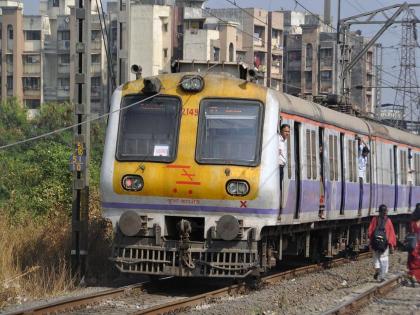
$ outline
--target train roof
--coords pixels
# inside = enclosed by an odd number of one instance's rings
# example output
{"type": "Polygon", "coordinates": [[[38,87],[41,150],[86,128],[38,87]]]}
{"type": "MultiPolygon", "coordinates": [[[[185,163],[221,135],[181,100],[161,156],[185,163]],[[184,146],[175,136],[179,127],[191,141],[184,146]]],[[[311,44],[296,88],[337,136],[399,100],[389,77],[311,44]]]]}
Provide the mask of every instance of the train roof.
{"type": "Polygon", "coordinates": [[[324,123],[355,132],[355,133],[379,137],[411,146],[420,147],[420,136],[395,128],[379,123],[381,122],[356,117],[351,115],[339,112],[309,101],[283,93],[277,92],[280,102],[281,111],[289,114],[293,114],[324,123]]]}

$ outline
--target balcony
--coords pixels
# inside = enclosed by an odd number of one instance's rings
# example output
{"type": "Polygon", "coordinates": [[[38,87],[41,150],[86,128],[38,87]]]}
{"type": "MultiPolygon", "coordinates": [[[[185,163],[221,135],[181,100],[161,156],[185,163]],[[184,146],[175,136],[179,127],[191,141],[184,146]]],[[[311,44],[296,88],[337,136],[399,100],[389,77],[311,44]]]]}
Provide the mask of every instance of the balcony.
{"type": "Polygon", "coordinates": [[[58,50],[65,51],[69,51],[70,49],[70,40],[60,40],[57,42],[57,46],[58,50]]]}
{"type": "Polygon", "coordinates": [[[91,66],[91,73],[94,74],[100,74],[102,69],[101,68],[101,64],[99,63],[92,63],[91,66]]]}
{"type": "Polygon", "coordinates": [[[283,46],[281,42],[277,40],[273,40],[272,43],[272,50],[277,51],[275,50],[280,51],[284,50],[283,49],[283,46]]]}
{"type": "Polygon", "coordinates": [[[332,82],[321,82],[320,87],[320,92],[323,93],[327,93],[325,94],[332,93],[332,82]]]}
{"type": "Polygon", "coordinates": [[[24,64],[23,67],[23,72],[24,74],[28,74],[32,75],[35,74],[40,75],[41,73],[41,65],[38,63],[34,63],[36,64],[24,64]]]}
{"type": "Polygon", "coordinates": [[[254,37],[253,41],[253,45],[256,47],[264,47],[264,42],[262,38],[256,38],[254,37]]]}
{"type": "Polygon", "coordinates": [[[69,87],[64,86],[63,88],[63,86],[59,86],[57,89],[57,98],[69,98],[70,96],[70,91],[69,87]]]}
{"type": "Polygon", "coordinates": [[[57,89],[53,87],[45,86],[44,85],[43,90],[44,98],[47,99],[55,99],[57,96],[57,89]]]}
{"type": "Polygon", "coordinates": [[[41,92],[40,89],[35,89],[24,87],[24,96],[27,97],[39,97],[41,96],[41,92]]]}
{"type": "Polygon", "coordinates": [[[275,62],[274,62],[271,68],[271,74],[274,75],[280,75],[281,73],[281,67],[277,65],[275,65],[275,62]]]}
{"type": "Polygon", "coordinates": [[[59,64],[58,67],[58,73],[63,74],[69,74],[70,72],[70,65],[68,64],[59,64]]]}
{"type": "Polygon", "coordinates": [[[332,68],[333,64],[333,60],[332,57],[330,58],[322,58],[320,61],[320,67],[323,68],[332,68]]]}
{"type": "Polygon", "coordinates": [[[57,50],[57,41],[45,41],[44,44],[44,49],[47,50],[55,50],[53,51],[57,50]]]}
{"type": "Polygon", "coordinates": [[[101,50],[102,46],[102,41],[100,40],[94,40],[96,41],[92,41],[91,44],[91,50],[101,50]]]}
{"type": "Polygon", "coordinates": [[[24,51],[29,52],[40,51],[41,49],[41,41],[39,40],[26,40],[24,43],[24,51]]]}
{"type": "Polygon", "coordinates": [[[101,96],[101,92],[102,88],[99,86],[92,86],[91,89],[91,98],[100,98],[101,96]]]}

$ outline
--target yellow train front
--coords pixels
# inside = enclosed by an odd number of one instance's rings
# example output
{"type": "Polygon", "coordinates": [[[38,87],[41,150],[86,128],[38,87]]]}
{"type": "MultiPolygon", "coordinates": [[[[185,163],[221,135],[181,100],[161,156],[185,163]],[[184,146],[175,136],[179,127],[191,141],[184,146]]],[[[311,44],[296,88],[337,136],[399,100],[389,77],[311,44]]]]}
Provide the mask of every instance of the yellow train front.
{"type": "Polygon", "coordinates": [[[261,256],[260,235],[264,226],[277,224],[279,204],[279,184],[277,157],[277,126],[279,105],[272,91],[255,84],[223,75],[196,74],[168,74],[134,81],[126,84],[115,91],[108,126],[101,177],[102,201],[105,216],[113,221],[115,232],[114,250],[112,259],[120,272],[156,275],[215,277],[243,277],[267,268],[267,260],[261,256]]]}

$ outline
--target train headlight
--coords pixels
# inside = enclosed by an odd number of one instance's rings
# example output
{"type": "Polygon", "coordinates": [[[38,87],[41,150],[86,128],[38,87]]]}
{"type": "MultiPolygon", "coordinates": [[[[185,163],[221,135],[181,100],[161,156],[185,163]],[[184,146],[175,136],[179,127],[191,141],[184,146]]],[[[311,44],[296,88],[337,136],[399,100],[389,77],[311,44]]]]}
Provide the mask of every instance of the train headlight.
{"type": "Polygon", "coordinates": [[[198,92],[202,90],[204,86],[204,81],[202,77],[197,75],[188,75],[181,78],[181,86],[184,91],[193,92],[198,92]]]}
{"type": "Polygon", "coordinates": [[[241,180],[231,180],[227,182],[226,186],[226,190],[228,194],[235,196],[244,196],[248,194],[250,189],[250,188],[249,184],[245,181],[241,180]]]}
{"type": "Polygon", "coordinates": [[[125,175],[122,179],[122,186],[125,190],[132,191],[141,191],[144,186],[144,182],[142,177],[138,175],[125,175]]]}

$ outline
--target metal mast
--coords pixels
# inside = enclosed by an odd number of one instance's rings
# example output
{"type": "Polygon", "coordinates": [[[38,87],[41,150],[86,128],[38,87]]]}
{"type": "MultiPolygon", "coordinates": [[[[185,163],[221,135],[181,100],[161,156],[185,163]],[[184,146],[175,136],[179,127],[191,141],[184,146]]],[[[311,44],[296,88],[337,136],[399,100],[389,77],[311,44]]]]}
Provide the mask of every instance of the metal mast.
{"type": "Polygon", "coordinates": [[[399,78],[395,95],[393,112],[397,126],[405,128],[418,134],[420,130],[420,123],[419,92],[416,71],[416,63],[415,50],[418,46],[417,39],[416,25],[417,19],[414,14],[413,9],[407,9],[404,13],[404,19],[402,25],[401,56],[399,78]]]}

